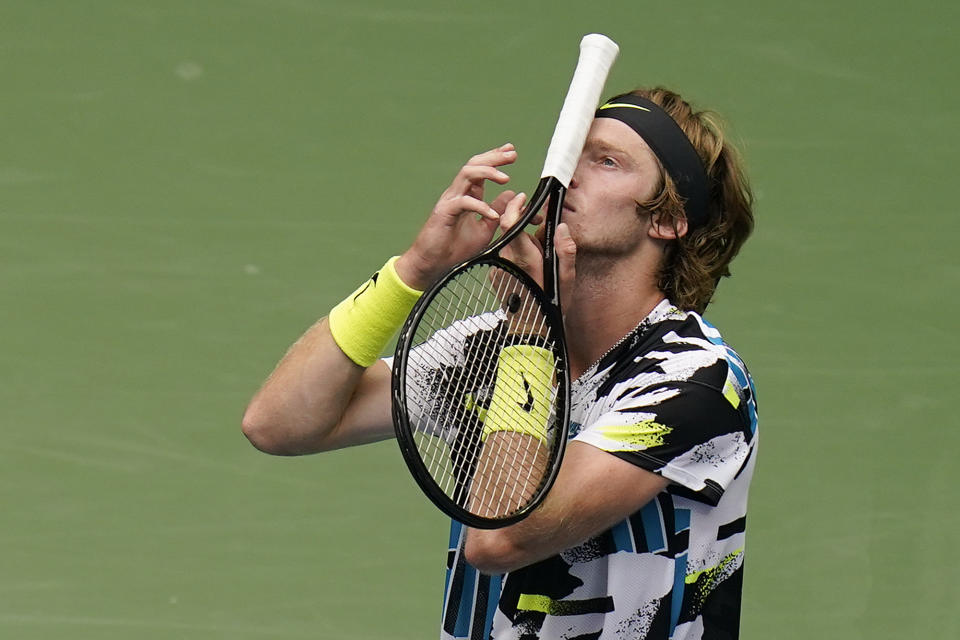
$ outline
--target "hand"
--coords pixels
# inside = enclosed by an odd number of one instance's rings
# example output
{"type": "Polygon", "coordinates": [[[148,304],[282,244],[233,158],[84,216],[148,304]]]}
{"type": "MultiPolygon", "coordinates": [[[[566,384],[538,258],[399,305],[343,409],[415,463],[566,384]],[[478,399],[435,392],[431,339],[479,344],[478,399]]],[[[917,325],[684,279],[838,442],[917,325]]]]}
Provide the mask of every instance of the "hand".
{"type": "Polygon", "coordinates": [[[506,197],[498,197],[491,206],[483,200],[485,181],[489,180],[501,185],[509,182],[509,176],[497,168],[514,163],[518,155],[510,143],[472,157],[456,176],[451,184],[443,193],[410,249],[401,256],[395,266],[401,279],[414,289],[425,290],[450,268],[480,252],[492,239],[506,205],[506,197]]]}

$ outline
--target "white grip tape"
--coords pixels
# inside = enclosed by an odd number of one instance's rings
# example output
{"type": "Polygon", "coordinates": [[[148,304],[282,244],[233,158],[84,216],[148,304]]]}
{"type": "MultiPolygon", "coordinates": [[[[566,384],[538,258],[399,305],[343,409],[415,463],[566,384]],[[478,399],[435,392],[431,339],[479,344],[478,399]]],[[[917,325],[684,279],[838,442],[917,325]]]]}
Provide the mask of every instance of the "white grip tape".
{"type": "Polygon", "coordinates": [[[588,34],[581,40],[579,59],[549,146],[541,177],[555,177],[567,188],[575,170],[609,71],[619,52],[618,45],[602,34],[588,34]]]}

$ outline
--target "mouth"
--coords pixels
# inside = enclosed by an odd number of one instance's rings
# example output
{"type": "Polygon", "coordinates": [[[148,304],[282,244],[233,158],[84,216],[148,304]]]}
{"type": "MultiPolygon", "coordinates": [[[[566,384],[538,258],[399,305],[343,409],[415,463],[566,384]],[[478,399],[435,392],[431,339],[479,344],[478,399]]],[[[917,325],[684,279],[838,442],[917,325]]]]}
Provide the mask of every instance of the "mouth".
{"type": "Polygon", "coordinates": [[[576,208],[567,201],[565,200],[562,207],[562,211],[571,213],[576,212],[576,208]]]}

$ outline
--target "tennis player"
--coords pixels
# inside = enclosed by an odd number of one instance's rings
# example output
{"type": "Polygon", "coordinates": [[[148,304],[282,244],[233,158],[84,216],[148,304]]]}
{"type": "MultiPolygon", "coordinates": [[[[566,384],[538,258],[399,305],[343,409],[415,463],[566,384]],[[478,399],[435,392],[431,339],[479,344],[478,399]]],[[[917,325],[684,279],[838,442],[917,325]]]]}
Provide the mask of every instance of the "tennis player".
{"type": "MultiPolygon", "coordinates": [[[[743,362],[702,315],[723,275],[753,228],[752,196],[736,153],[708,114],[694,111],[680,96],[666,89],[637,90],[611,99],[598,110],[569,189],[554,243],[560,260],[561,293],[573,383],[570,440],[556,483],[543,504],[522,522],[497,530],[477,530],[452,523],[441,631],[443,639],[649,639],[736,638],[739,632],[747,496],[756,457],[757,420],[755,390],[743,362]]],[[[484,183],[507,184],[505,168],[517,159],[516,149],[508,144],[472,157],[444,192],[412,246],[306,332],[291,348],[248,406],[242,430],[258,449],[280,455],[308,454],[392,437],[389,365],[378,357],[420,294],[451,267],[486,247],[498,227],[508,228],[520,215],[525,196],[507,190],[488,204],[484,201],[484,183]]],[[[522,234],[508,249],[508,257],[540,278],[541,245],[537,234],[522,234]]]]}

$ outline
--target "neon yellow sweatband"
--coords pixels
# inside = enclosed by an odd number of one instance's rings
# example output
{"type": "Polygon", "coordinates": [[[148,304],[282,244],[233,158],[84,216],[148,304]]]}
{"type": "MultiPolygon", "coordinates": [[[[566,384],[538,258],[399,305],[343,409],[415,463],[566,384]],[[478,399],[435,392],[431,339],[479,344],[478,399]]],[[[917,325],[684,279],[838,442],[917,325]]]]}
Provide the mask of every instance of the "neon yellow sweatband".
{"type": "Polygon", "coordinates": [[[354,363],[368,368],[377,360],[391,338],[402,325],[414,305],[423,293],[410,287],[401,280],[393,266],[399,257],[393,257],[385,265],[357,290],[331,310],[328,317],[329,327],[335,341],[340,348],[354,363]]]}
{"type": "Polygon", "coordinates": [[[551,401],[555,361],[553,353],[545,348],[527,345],[506,346],[500,353],[494,389],[481,436],[484,441],[493,432],[513,432],[532,436],[546,444],[548,425],[552,403],[551,401]]]}

